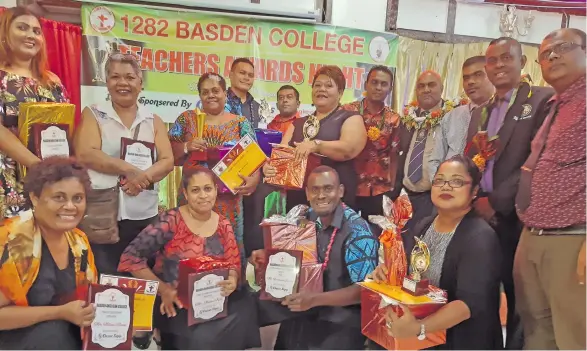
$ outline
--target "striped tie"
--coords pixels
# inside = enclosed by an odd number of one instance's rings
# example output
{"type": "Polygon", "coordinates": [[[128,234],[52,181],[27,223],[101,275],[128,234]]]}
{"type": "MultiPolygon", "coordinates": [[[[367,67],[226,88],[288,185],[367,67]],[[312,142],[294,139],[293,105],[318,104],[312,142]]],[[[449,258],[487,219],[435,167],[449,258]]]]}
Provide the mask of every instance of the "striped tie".
{"type": "Polygon", "coordinates": [[[422,178],[423,174],[422,170],[423,164],[424,154],[427,137],[427,129],[420,129],[417,134],[413,149],[411,155],[408,167],[408,179],[414,184],[418,183],[422,178]]]}

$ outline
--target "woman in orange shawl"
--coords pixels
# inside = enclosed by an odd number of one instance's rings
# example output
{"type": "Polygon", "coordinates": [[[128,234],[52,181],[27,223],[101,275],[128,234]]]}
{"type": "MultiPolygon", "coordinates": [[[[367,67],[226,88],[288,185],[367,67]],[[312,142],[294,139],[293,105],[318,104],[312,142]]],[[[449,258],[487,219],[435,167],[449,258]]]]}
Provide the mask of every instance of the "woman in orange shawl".
{"type": "Polygon", "coordinates": [[[86,306],[84,301],[61,302],[65,296],[72,296],[77,287],[87,282],[95,282],[97,275],[91,250],[85,234],[76,228],[85,213],[86,203],[85,195],[91,184],[86,170],[73,160],[59,157],[51,157],[30,168],[25,179],[25,193],[29,196],[33,210],[24,212],[19,216],[4,220],[0,225],[0,349],[81,349],[80,327],[90,325],[94,317],[94,305],[86,306]]]}

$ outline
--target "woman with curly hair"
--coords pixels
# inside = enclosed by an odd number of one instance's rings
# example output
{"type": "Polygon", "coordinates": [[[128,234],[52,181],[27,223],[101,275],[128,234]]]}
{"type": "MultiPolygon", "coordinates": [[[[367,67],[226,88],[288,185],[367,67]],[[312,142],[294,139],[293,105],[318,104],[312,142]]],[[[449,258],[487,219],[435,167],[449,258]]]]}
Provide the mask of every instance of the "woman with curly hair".
{"type": "Polygon", "coordinates": [[[90,181],[86,170],[71,158],[51,157],[30,168],[23,184],[32,204],[32,211],[27,211],[18,216],[3,221],[0,225],[0,349],[81,349],[80,327],[89,326],[94,319],[94,307],[85,305],[84,301],[74,301],[60,306],[61,297],[70,295],[79,286],[88,282],[95,282],[97,277],[93,254],[85,234],[76,228],[84,215],[86,207],[86,193],[90,187],[90,181]]]}

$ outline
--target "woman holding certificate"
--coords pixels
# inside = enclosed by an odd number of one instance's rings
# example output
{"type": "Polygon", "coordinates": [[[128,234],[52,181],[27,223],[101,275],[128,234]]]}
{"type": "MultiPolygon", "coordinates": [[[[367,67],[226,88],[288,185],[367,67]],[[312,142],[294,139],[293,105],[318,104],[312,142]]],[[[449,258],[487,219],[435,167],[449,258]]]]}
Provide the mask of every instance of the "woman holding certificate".
{"type": "Polygon", "coordinates": [[[231,225],[228,219],[214,211],[218,188],[215,182],[215,175],[207,168],[200,166],[184,170],[182,181],[182,188],[187,204],[160,214],[157,221],[142,231],[123,253],[119,267],[120,271],[130,272],[137,278],[159,281],[160,308],[155,314],[155,326],[160,332],[162,349],[188,350],[193,349],[246,349],[260,346],[259,328],[257,323],[255,302],[245,289],[237,290],[241,264],[240,255],[231,225]],[[197,258],[214,257],[229,267],[227,278],[218,282],[217,298],[223,300],[226,296],[229,304],[223,310],[229,314],[221,319],[205,318],[199,324],[188,326],[189,313],[195,311],[196,291],[189,297],[189,305],[183,305],[178,298],[178,285],[187,288],[188,281],[180,281],[180,260],[197,258]],[[150,268],[148,263],[151,258],[155,260],[154,268],[150,268]]]}
{"type": "MultiPolygon", "coordinates": [[[[341,182],[344,186],[344,193],[343,202],[351,208],[355,207],[357,176],[352,160],[361,153],[367,143],[367,135],[362,117],[359,113],[342,109],[340,103],[346,84],[345,76],[338,66],[324,66],[315,74],[312,84],[312,103],[317,109],[312,115],[296,119],[283,136],[281,143],[295,148],[295,159],[305,159],[312,153],[322,155],[321,163],[333,168],[338,172],[341,182]]],[[[301,189],[287,191],[287,211],[299,204],[307,204],[305,192],[301,189]]],[[[274,177],[277,173],[282,171],[266,163],[263,169],[264,177],[274,177]]]]}
{"type": "MultiPolygon", "coordinates": [[[[185,169],[199,165],[212,168],[218,160],[212,160],[210,151],[220,148],[233,146],[246,134],[256,139],[254,130],[248,120],[243,116],[237,116],[224,110],[226,99],[226,82],[224,78],[214,73],[205,73],[200,78],[197,85],[203,109],[203,114],[198,110],[189,110],[182,113],[177,119],[169,131],[169,138],[171,142],[176,163],[185,169]],[[196,157],[203,154],[203,157],[196,157]]],[[[226,216],[232,225],[243,261],[245,260],[243,238],[243,208],[242,195],[247,196],[253,193],[260,179],[259,172],[250,177],[244,177],[245,183],[237,189],[238,193],[234,195],[229,192],[219,193],[214,210],[226,216]]],[[[184,203],[183,192],[179,191],[178,197],[180,204],[184,203]]]]}
{"type": "Polygon", "coordinates": [[[92,190],[88,197],[88,211],[79,228],[85,231],[92,245],[98,270],[102,274],[116,274],[121,254],[128,245],[158,214],[158,182],[171,172],[173,165],[173,158],[165,126],[162,120],[136,101],[142,89],[142,72],[134,56],[117,53],[110,56],[105,64],[106,80],[110,101],[86,107],[82,113],[82,121],[76,133],[75,144],[76,155],[83,164],[87,165],[92,183],[92,190]]]}
{"type": "Polygon", "coordinates": [[[20,216],[3,220],[0,227],[0,350],[19,349],[66,349],[81,350],[80,327],[89,326],[94,318],[94,305],[86,306],[83,301],[75,301],[63,304],[65,297],[73,294],[79,286],[87,282],[96,282],[97,275],[92,252],[85,234],[76,227],[83,217],[86,206],[86,193],[90,187],[90,181],[86,170],[73,160],[59,157],[51,157],[30,168],[24,182],[25,189],[31,201],[33,210],[22,212],[20,216]]]}
{"type": "Polygon", "coordinates": [[[48,70],[47,56],[44,38],[39,21],[36,16],[24,8],[16,7],[3,11],[0,15],[0,116],[1,123],[0,130],[0,219],[15,216],[27,208],[23,190],[22,180],[17,172],[17,163],[29,167],[40,160],[24,146],[16,137],[18,123],[19,105],[23,102],[67,102],[68,99],[59,78],[48,70]],[[8,132],[16,134],[11,136],[8,132]]]}
{"type": "MultiPolygon", "coordinates": [[[[421,320],[417,320],[407,308],[403,308],[405,314],[399,318],[391,309],[386,317],[390,335],[397,338],[422,337],[425,333],[446,330],[446,345],[441,345],[441,349],[481,349],[486,350],[503,348],[502,332],[499,313],[500,299],[500,276],[501,250],[496,234],[486,222],[474,213],[472,205],[477,195],[482,173],[470,159],[457,155],[441,164],[432,182],[431,198],[439,214],[424,219],[416,225],[413,233],[427,245],[430,254],[428,268],[421,276],[432,284],[446,291],[448,296],[448,303],[439,310],[421,320]]],[[[382,282],[387,281],[387,269],[381,264],[373,274],[374,280],[382,282]]],[[[408,261],[416,240],[411,235],[403,238],[408,261]]]]}

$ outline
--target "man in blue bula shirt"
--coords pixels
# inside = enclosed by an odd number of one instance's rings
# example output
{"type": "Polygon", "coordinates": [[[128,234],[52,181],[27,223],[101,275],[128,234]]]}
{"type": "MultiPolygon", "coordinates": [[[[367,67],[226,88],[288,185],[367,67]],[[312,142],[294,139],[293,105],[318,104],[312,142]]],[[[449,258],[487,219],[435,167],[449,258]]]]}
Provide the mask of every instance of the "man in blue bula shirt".
{"type": "Polygon", "coordinates": [[[369,224],[353,210],[340,201],[344,193],[344,186],[340,183],[337,171],[327,166],[319,166],[310,173],[306,189],[306,195],[311,207],[307,215],[308,219],[315,222],[317,227],[317,245],[319,260],[323,264],[324,274],[323,279],[324,293],[299,293],[288,296],[282,303],[294,312],[294,318],[282,322],[275,349],[363,349],[365,340],[360,328],[360,287],[354,283],[362,281],[377,266],[378,238],[371,232],[369,224]]]}

